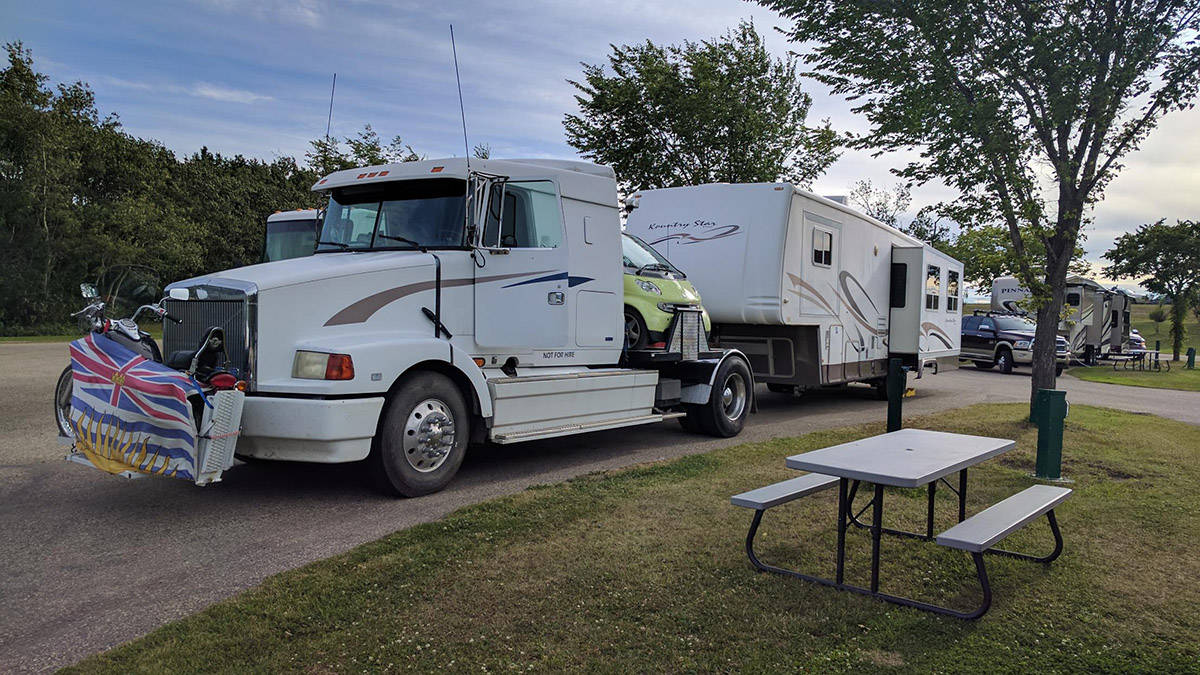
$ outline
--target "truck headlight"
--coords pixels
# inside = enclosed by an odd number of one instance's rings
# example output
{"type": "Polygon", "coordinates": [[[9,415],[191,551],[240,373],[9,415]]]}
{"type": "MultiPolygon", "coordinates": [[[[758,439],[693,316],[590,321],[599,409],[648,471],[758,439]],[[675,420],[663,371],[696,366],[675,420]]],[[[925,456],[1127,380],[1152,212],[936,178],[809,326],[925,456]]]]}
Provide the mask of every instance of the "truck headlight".
{"type": "Polygon", "coordinates": [[[354,370],[351,356],[344,354],[335,354],[302,350],[298,350],[295,355],[292,373],[292,377],[302,379],[331,380],[349,380],[354,378],[354,370]]]}
{"type": "Polygon", "coordinates": [[[639,287],[644,291],[654,294],[659,295],[662,293],[658,286],[651,282],[639,279],[635,281],[639,287]]]}
{"type": "Polygon", "coordinates": [[[1020,350],[1027,350],[1031,349],[1032,341],[1022,340],[1018,341],[1014,344],[1014,348],[1020,350]]]}

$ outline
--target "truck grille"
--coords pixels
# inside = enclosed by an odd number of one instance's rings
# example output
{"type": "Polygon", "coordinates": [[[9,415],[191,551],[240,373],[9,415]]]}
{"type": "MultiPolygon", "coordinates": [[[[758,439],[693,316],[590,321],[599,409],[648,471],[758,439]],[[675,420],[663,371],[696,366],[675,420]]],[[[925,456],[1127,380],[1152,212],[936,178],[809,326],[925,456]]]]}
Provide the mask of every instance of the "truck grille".
{"type": "Polygon", "coordinates": [[[179,300],[167,299],[165,309],[173,316],[183,320],[179,325],[169,321],[164,322],[163,345],[164,356],[179,350],[196,351],[208,329],[217,325],[224,330],[229,361],[228,365],[237,369],[242,378],[250,377],[250,339],[246,300],[179,300]]]}

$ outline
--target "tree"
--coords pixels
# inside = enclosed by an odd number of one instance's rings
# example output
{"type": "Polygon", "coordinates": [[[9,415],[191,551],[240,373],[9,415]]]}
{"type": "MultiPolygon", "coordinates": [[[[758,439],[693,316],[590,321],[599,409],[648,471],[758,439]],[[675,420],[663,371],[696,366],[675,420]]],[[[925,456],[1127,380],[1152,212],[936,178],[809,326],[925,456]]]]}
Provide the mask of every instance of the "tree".
{"type": "Polygon", "coordinates": [[[938,178],[960,193],[961,225],[999,225],[1007,229],[1019,278],[1032,292],[1038,309],[1030,402],[1038,389],[1054,387],[1054,335],[1065,292],[1065,280],[1090,210],[1121,166],[1120,159],[1138,147],[1166,112],[1190,106],[1200,83],[1200,43],[1193,38],[1200,25],[1200,6],[1193,0],[1129,0],[1120,3],[1085,0],[998,3],[979,0],[916,3],[899,0],[758,0],[794,21],[788,37],[811,48],[803,60],[815,68],[814,76],[838,94],[848,96],[870,124],[869,131],[850,140],[851,146],[878,152],[918,149],[918,157],[896,173],[919,183],[938,178]]]}
{"type": "Polygon", "coordinates": [[[369,123],[354,136],[344,138],[345,150],[336,137],[319,138],[310,141],[310,149],[305,155],[306,164],[309,169],[322,176],[341,170],[358,167],[423,160],[424,156],[418,153],[397,134],[386,146],[380,137],[369,123]]]}
{"type": "Polygon", "coordinates": [[[490,144],[485,143],[475,144],[472,153],[473,157],[481,159],[489,159],[492,151],[490,144]]]}
{"type": "Polygon", "coordinates": [[[1159,335],[1159,325],[1167,319],[1167,314],[1161,305],[1160,305],[1149,312],[1148,317],[1155,325],[1155,335],[1159,335]]]}
{"type": "Polygon", "coordinates": [[[718,182],[769,182],[782,179],[806,185],[836,159],[837,138],[827,122],[815,129],[804,126],[812,99],[801,89],[794,56],[773,60],[752,23],[745,21],[718,38],[663,47],[650,42],[612,47],[607,66],[583,64],[582,80],[567,80],[577,91],[578,114],[567,114],[563,120],[568,142],[587,158],[613,167],[624,191],[718,182]]]}
{"type": "Polygon", "coordinates": [[[1149,290],[1169,296],[1172,302],[1170,334],[1172,338],[1173,360],[1178,361],[1185,337],[1184,324],[1189,306],[1200,289],[1200,221],[1177,221],[1175,225],[1166,225],[1163,219],[1153,223],[1139,226],[1136,231],[1122,235],[1115,240],[1113,248],[1104,255],[1112,263],[1105,271],[1115,278],[1146,278],[1140,283],[1149,290]]]}

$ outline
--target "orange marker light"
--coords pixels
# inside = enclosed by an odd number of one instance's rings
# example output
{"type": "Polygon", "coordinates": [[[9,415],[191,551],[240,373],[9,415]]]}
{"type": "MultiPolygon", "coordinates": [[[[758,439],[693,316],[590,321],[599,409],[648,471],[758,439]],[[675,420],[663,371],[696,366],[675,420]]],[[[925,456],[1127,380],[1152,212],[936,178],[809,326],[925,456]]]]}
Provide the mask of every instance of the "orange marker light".
{"type": "Polygon", "coordinates": [[[473,359],[474,363],[479,367],[483,367],[485,365],[486,361],[484,358],[476,357],[474,358],[473,359]]]}
{"type": "Polygon", "coordinates": [[[325,376],[325,380],[350,380],[354,378],[354,369],[351,357],[345,354],[330,354],[327,362],[325,376]]]}
{"type": "Polygon", "coordinates": [[[437,173],[441,172],[444,168],[444,166],[436,166],[431,169],[431,173],[437,173]]]}
{"type": "Polygon", "coordinates": [[[383,171],[379,172],[379,177],[383,177],[388,175],[389,171],[383,171]]]}
{"type": "Polygon", "coordinates": [[[356,178],[359,179],[361,179],[367,176],[367,174],[365,173],[359,173],[356,178]]]}
{"type": "Polygon", "coordinates": [[[377,176],[378,174],[378,172],[372,172],[367,175],[368,178],[373,178],[377,176]]]}

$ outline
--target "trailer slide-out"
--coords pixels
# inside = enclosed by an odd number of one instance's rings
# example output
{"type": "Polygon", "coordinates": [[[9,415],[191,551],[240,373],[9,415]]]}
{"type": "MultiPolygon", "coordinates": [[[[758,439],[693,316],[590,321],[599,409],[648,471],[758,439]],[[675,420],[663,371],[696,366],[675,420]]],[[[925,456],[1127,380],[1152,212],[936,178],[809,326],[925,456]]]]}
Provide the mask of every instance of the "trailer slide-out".
{"type": "Polygon", "coordinates": [[[774,390],[795,390],[862,380],[882,387],[889,357],[899,357],[918,371],[933,362],[937,368],[956,368],[961,336],[962,264],[914,238],[843,205],[787,184],[715,184],[641,191],[632,196],[626,227],[680,267],[701,293],[712,320],[713,343],[747,354],[757,380],[764,381],[774,390]]]}

